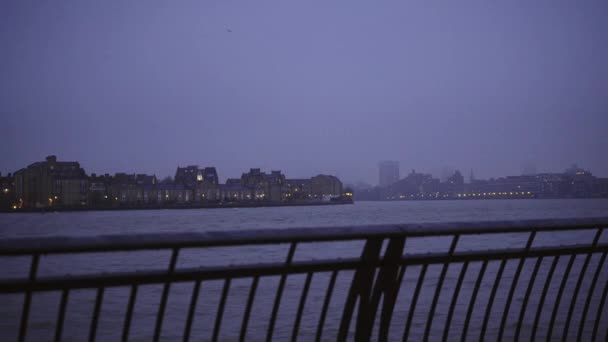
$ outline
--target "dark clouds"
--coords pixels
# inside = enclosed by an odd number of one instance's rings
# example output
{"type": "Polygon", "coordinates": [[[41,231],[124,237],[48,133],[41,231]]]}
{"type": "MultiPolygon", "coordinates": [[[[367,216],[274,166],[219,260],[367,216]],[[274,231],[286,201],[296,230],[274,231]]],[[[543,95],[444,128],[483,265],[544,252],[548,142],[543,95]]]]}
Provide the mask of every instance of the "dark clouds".
{"type": "Polygon", "coordinates": [[[377,160],[400,159],[402,168],[432,172],[439,177],[443,168],[474,169],[477,178],[520,173],[523,161],[534,161],[539,171],[560,171],[574,161],[602,176],[608,176],[606,153],[608,146],[608,39],[608,7],[605,1],[511,1],[500,4],[483,1],[450,2],[288,1],[182,1],[178,2],[68,1],[55,2],[3,1],[0,5],[0,109],[2,132],[0,171],[9,172],[52,153],[61,159],[78,160],[90,172],[149,172],[161,175],[172,174],[178,164],[216,165],[223,179],[251,167],[282,169],[290,176],[307,176],[318,173],[334,173],[346,180],[375,181],[377,160]]]}

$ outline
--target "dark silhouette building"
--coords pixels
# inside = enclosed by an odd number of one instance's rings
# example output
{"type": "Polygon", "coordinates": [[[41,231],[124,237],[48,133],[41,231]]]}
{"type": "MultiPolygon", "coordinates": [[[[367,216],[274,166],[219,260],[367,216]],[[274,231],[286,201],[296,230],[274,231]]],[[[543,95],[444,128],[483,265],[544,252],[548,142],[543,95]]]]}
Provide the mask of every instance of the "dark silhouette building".
{"type": "Polygon", "coordinates": [[[33,163],[26,168],[15,173],[15,189],[17,199],[22,207],[50,207],[58,205],[67,206],[87,205],[88,179],[84,171],[80,166],[78,162],[58,162],[56,156],[48,156],[45,161],[33,163]]]}

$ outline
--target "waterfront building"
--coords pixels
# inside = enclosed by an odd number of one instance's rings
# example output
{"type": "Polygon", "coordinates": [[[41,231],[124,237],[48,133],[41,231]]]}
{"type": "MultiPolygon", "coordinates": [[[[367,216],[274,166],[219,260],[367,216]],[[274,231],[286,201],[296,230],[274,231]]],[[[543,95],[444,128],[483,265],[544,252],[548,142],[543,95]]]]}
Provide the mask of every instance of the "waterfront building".
{"type": "Polygon", "coordinates": [[[395,161],[381,161],[379,164],[379,186],[383,187],[388,186],[396,182],[400,179],[399,162],[395,161]]]}
{"type": "Polygon", "coordinates": [[[249,200],[261,200],[277,202],[282,200],[282,190],[285,183],[285,176],[279,171],[273,171],[269,174],[263,172],[258,168],[253,168],[247,173],[243,173],[241,177],[240,184],[246,193],[244,195],[244,199],[249,200]]]}
{"type": "Polygon", "coordinates": [[[112,183],[112,178],[109,174],[101,175],[97,176],[94,172],[89,178],[88,201],[89,206],[107,206],[112,204],[112,199],[109,190],[112,183]]]}
{"type": "Polygon", "coordinates": [[[13,175],[9,173],[5,178],[0,173],[0,208],[7,208],[12,207],[16,205],[15,190],[14,180],[13,175]]]}
{"type": "Polygon", "coordinates": [[[203,181],[212,184],[216,185],[219,184],[219,179],[217,171],[215,167],[205,167],[203,170],[203,181]]]}
{"type": "Polygon", "coordinates": [[[87,205],[92,208],[161,206],[165,205],[215,203],[223,201],[253,201],[276,202],[296,200],[305,200],[327,196],[341,196],[342,184],[337,177],[328,175],[319,175],[309,179],[287,179],[281,171],[273,170],[268,173],[254,167],[239,178],[228,179],[225,184],[220,184],[216,167],[202,168],[196,165],[177,167],[174,179],[168,177],[159,183],[155,175],[118,173],[101,175],[93,174],[89,177],[77,162],[58,162],[55,156],[50,156],[43,162],[35,163],[14,173],[10,181],[0,175],[0,201],[3,210],[15,205],[19,208],[42,208],[52,206],[72,207],[78,205],[87,205]],[[17,197],[7,200],[9,194],[17,197]]]}
{"type": "Polygon", "coordinates": [[[157,183],[157,179],[155,175],[117,173],[111,179],[107,188],[107,195],[106,195],[113,205],[143,205],[153,203],[156,196],[156,191],[155,186],[157,183]]]}
{"type": "Polygon", "coordinates": [[[570,180],[571,190],[573,197],[581,198],[590,197],[598,197],[601,191],[601,190],[597,183],[597,178],[593,176],[591,172],[583,169],[577,169],[575,173],[572,175],[570,180]]]}
{"type": "Polygon", "coordinates": [[[311,179],[285,179],[285,185],[282,192],[282,196],[283,200],[303,200],[311,198],[311,179]]]}
{"type": "Polygon", "coordinates": [[[325,175],[321,174],[311,178],[311,194],[313,198],[321,199],[328,196],[336,197],[342,195],[342,183],[336,176],[330,175],[325,175]]]}
{"type": "Polygon", "coordinates": [[[187,187],[191,188],[195,188],[198,182],[203,182],[203,170],[196,165],[191,165],[186,167],[179,167],[178,165],[175,175],[174,180],[176,184],[181,184],[187,187]]]}
{"type": "Polygon", "coordinates": [[[197,202],[215,201],[219,199],[219,178],[215,167],[209,167],[201,168],[196,165],[191,165],[186,167],[178,167],[175,176],[175,184],[179,184],[191,191],[192,197],[187,200],[197,202]]]}
{"type": "Polygon", "coordinates": [[[26,168],[18,171],[15,175],[16,189],[16,197],[23,207],[50,207],[59,205],[70,206],[87,205],[88,180],[84,171],[80,166],[78,162],[58,162],[56,156],[48,156],[44,161],[31,164],[26,168]]]}
{"type": "Polygon", "coordinates": [[[193,202],[193,191],[189,189],[182,184],[173,182],[173,181],[166,180],[157,184],[155,188],[156,200],[155,204],[162,205],[187,204],[193,202]]]}
{"type": "Polygon", "coordinates": [[[219,188],[220,190],[220,199],[225,202],[229,202],[245,200],[250,200],[251,198],[249,190],[242,186],[240,179],[228,179],[225,184],[220,184],[219,188]]]}

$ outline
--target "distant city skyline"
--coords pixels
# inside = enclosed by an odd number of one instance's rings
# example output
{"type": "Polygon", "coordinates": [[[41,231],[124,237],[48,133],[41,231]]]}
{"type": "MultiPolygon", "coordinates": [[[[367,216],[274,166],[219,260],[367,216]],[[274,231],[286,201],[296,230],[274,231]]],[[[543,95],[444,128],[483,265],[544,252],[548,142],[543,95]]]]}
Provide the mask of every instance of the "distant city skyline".
{"type": "MultiPolygon", "coordinates": [[[[134,161],[133,165],[124,169],[107,169],[95,170],[90,168],[86,163],[79,159],[75,158],[68,158],[55,152],[55,154],[61,156],[63,160],[79,162],[84,169],[86,169],[88,174],[112,174],[124,172],[128,174],[154,174],[160,179],[175,176],[175,168],[194,165],[204,167],[214,167],[221,171],[219,178],[222,182],[229,178],[238,178],[245,172],[251,168],[259,168],[267,170],[278,170],[288,173],[296,178],[308,177],[312,174],[334,174],[344,180],[345,184],[365,183],[374,186],[379,185],[379,165],[386,162],[394,162],[398,163],[399,179],[401,179],[413,171],[420,173],[429,174],[443,180],[451,175],[454,171],[459,170],[469,182],[470,171],[473,171],[476,179],[485,179],[496,178],[514,175],[523,175],[530,174],[531,169],[538,173],[547,173],[562,172],[574,166],[590,171],[596,176],[603,177],[608,177],[608,174],[601,174],[590,168],[578,163],[574,162],[565,165],[561,168],[553,169],[538,168],[534,162],[528,161],[523,162],[511,173],[506,172],[488,176],[484,175],[479,175],[475,168],[465,167],[460,168],[456,167],[439,167],[428,169],[417,167],[403,167],[404,162],[396,160],[383,160],[371,165],[370,170],[372,174],[369,178],[349,179],[348,177],[344,178],[341,172],[320,171],[307,174],[300,174],[289,171],[290,167],[271,166],[260,166],[259,163],[252,166],[244,166],[234,172],[228,173],[216,164],[210,163],[178,163],[172,166],[168,166],[161,168],[168,170],[166,173],[157,172],[138,167],[134,161]]],[[[41,159],[41,157],[32,160],[14,169],[8,170],[0,169],[0,174],[5,176],[10,173],[13,173],[41,159]]]]}

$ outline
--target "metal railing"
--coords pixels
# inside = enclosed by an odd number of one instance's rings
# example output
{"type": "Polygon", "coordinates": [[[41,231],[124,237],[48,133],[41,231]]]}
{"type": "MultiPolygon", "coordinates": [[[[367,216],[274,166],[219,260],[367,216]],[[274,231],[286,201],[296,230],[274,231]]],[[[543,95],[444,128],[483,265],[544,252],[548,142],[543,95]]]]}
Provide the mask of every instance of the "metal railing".
{"type": "Polygon", "coordinates": [[[187,282],[193,284],[181,340],[189,341],[195,320],[201,284],[212,281],[224,281],[211,334],[211,340],[219,340],[232,281],[243,278],[251,279],[238,335],[238,340],[245,340],[260,280],[265,277],[279,277],[265,333],[257,332],[261,339],[272,341],[288,275],[305,275],[289,334],[292,340],[298,339],[313,276],[320,273],[330,274],[318,317],[314,339],[323,340],[327,316],[339,273],[350,271],[354,275],[348,285],[345,302],[338,304],[337,340],[387,341],[390,334],[406,340],[483,340],[487,337],[490,322],[496,323],[495,340],[503,340],[508,334],[517,342],[525,329],[531,340],[542,339],[538,328],[546,329],[545,340],[607,340],[608,328],[601,317],[606,316],[608,284],[605,264],[608,248],[602,237],[608,218],[593,219],[549,220],[409,225],[393,225],[192,233],[5,239],[0,241],[0,258],[28,256],[31,260],[27,277],[0,280],[0,295],[19,294],[24,296],[17,335],[19,342],[26,339],[33,293],[57,291],[61,294],[53,338],[61,341],[70,292],[81,289],[96,290],[87,339],[96,340],[105,290],[115,287],[130,287],[121,334],[122,340],[128,340],[139,287],[149,284],[160,284],[162,288],[154,325],[153,340],[160,340],[168,298],[173,284],[187,282]],[[50,255],[73,255],[91,253],[135,252],[145,250],[170,250],[170,260],[167,269],[73,275],[39,276],[40,260],[50,255]],[[206,249],[218,247],[273,246],[287,243],[289,247],[284,261],[213,266],[185,267],[177,267],[181,251],[188,249],[206,249]],[[360,257],[350,258],[335,257],[319,260],[296,260],[294,256],[299,245],[324,243],[325,241],[364,241],[360,257]],[[459,246],[465,238],[482,238],[486,243],[503,241],[505,234],[519,234],[525,243],[517,247],[462,250],[459,246]],[[447,250],[430,253],[410,253],[405,244],[419,238],[448,239],[447,250]],[[589,231],[591,238],[584,242],[565,246],[554,238],[560,234],[589,231]],[[404,306],[398,299],[404,292],[404,276],[410,269],[417,270],[413,291],[408,290],[409,304],[404,306]],[[417,334],[412,333],[414,315],[427,316],[417,334]],[[542,246],[536,244],[540,233],[549,236],[553,242],[542,246]],[[455,278],[448,278],[448,270],[456,264],[460,267],[455,278]],[[401,322],[395,322],[394,312],[397,306],[404,314],[401,322]],[[470,331],[475,312],[479,317],[475,331],[470,331]],[[453,321],[456,316],[463,318],[456,333],[453,321]],[[432,267],[437,271],[431,285],[429,273],[432,267]],[[430,293],[424,302],[420,299],[423,290],[430,293]],[[466,286],[471,295],[466,298],[461,293],[466,286]],[[530,303],[530,298],[539,299],[535,308],[530,303]],[[502,296],[500,308],[496,308],[498,295],[502,296]],[[439,307],[440,297],[444,298],[445,305],[439,307]],[[493,266],[496,275],[492,277],[489,271],[493,266]],[[480,302],[481,291],[487,300],[480,302]],[[547,271],[543,281],[539,275],[547,271]],[[565,318],[557,321],[558,313],[565,318]],[[555,272],[565,263],[565,269],[555,272]],[[549,319],[540,320],[543,313],[549,319]],[[446,318],[439,323],[438,316],[446,318]],[[476,274],[470,271],[478,267],[476,274]]]}

